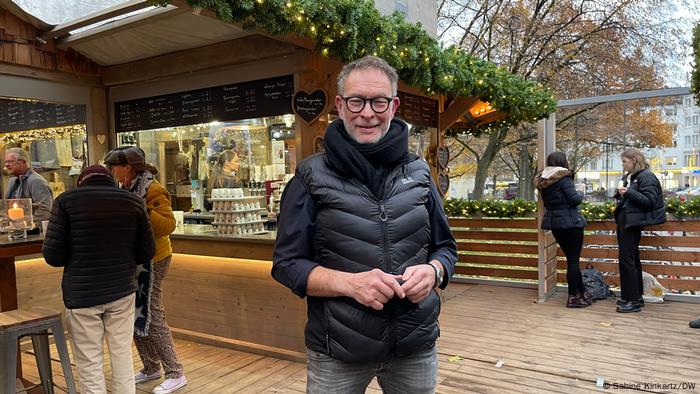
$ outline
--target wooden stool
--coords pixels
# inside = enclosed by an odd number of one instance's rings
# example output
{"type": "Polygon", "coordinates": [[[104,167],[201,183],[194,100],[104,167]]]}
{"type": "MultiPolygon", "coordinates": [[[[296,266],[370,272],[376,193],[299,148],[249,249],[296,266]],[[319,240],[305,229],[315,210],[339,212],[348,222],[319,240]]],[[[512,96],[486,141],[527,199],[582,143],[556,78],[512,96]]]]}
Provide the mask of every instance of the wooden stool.
{"type": "Polygon", "coordinates": [[[27,309],[21,309],[0,313],[0,392],[6,394],[16,394],[17,348],[19,339],[29,334],[31,337],[44,394],[53,394],[54,390],[48,338],[50,329],[53,334],[69,393],[72,394],[77,393],[73,378],[68,350],[61,320],[61,314],[44,308],[31,308],[27,309]]]}

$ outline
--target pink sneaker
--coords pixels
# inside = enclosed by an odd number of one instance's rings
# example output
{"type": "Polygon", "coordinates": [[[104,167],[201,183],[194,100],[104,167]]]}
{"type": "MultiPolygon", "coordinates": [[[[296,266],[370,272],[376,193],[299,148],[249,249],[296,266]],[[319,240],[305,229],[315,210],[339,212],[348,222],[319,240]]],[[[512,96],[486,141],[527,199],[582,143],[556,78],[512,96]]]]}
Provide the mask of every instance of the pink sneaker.
{"type": "Polygon", "coordinates": [[[172,393],[179,389],[183,387],[187,384],[187,378],[183,375],[179,377],[167,379],[162,383],[154,388],[153,391],[154,394],[167,394],[172,393]]]}
{"type": "Polygon", "coordinates": [[[147,374],[142,371],[139,372],[135,375],[134,380],[135,378],[135,383],[138,384],[157,379],[161,377],[162,375],[162,370],[157,371],[151,374],[147,374]]]}

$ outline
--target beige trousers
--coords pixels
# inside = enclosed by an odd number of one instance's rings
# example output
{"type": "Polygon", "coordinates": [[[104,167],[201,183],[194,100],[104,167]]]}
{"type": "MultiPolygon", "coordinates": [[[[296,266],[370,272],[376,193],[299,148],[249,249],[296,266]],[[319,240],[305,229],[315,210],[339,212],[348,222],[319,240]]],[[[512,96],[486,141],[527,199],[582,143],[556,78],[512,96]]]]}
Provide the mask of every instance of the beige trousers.
{"type": "Polygon", "coordinates": [[[66,309],[66,315],[71,335],[71,343],[79,377],[81,394],[107,394],[104,371],[103,339],[107,340],[112,371],[112,394],[135,394],[134,372],[131,345],[134,329],[135,307],[135,295],[132,294],[112,302],[88,308],[66,309]]]}

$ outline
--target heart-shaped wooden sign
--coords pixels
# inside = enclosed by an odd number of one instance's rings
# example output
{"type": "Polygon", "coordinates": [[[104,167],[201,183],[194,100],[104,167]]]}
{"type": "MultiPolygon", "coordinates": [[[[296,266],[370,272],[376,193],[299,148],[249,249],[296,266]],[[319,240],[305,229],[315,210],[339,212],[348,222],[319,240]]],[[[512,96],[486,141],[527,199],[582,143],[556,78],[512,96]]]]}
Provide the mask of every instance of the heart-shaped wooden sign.
{"type": "Polygon", "coordinates": [[[449,149],[446,147],[439,147],[437,150],[438,165],[443,169],[447,168],[448,163],[449,159],[449,149]]]}
{"type": "Polygon", "coordinates": [[[99,133],[95,135],[97,136],[96,137],[97,141],[101,146],[106,140],[106,134],[104,133],[99,133]]]}
{"type": "Polygon", "coordinates": [[[449,190],[450,181],[449,178],[448,174],[444,173],[440,173],[438,176],[438,187],[439,191],[443,197],[446,195],[449,190]]]}
{"type": "Polygon", "coordinates": [[[306,124],[310,124],[317,120],[323,113],[326,106],[327,98],[326,92],[320,88],[310,93],[303,91],[299,91],[295,92],[292,98],[292,106],[294,113],[301,117],[306,124]]]}

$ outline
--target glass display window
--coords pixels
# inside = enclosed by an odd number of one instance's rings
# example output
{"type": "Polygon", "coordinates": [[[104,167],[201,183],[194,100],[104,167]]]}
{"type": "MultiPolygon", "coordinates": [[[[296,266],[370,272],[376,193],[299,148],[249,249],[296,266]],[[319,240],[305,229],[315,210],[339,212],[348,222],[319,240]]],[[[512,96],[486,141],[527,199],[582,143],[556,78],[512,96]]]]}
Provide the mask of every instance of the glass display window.
{"type": "MultiPolygon", "coordinates": [[[[31,169],[44,177],[51,187],[54,198],[67,190],[76,188],[77,178],[87,162],[87,137],[85,119],[86,110],[84,105],[61,104],[21,98],[0,98],[0,148],[4,157],[6,150],[12,148],[22,148],[29,158],[31,169]]],[[[2,178],[3,197],[8,193],[8,180],[11,175],[7,167],[3,167],[2,178]]]]}
{"type": "Polygon", "coordinates": [[[246,195],[264,194],[266,182],[283,179],[286,174],[293,174],[296,166],[294,114],[224,122],[216,122],[138,131],[117,133],[118,145],[136,145],[143,149],[149,162],[159,169],[158,179],[172,195],[173,210],[192,211],[209,211],[213,208],[210,201],[213,188],[244,188],[246,195]]]}

